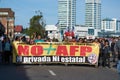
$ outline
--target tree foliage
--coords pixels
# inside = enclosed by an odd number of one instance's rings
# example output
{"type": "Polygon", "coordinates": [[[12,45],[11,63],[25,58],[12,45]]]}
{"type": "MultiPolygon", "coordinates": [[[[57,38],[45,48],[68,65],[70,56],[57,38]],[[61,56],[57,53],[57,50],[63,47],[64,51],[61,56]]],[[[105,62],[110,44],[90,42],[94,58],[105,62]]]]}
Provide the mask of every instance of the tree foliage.
{"type": "Polygon", "coordinates": [[[30,20],[30,26],[27,31],[26,31],[29,36],[32,36],[34,32],[35,33],[37,34],[35,35],[41,35],[41,37],[44,37],[45,35],[45,22],[43,20],[43,16],[41,15],[37,15],[33,16],[30,20]]]}

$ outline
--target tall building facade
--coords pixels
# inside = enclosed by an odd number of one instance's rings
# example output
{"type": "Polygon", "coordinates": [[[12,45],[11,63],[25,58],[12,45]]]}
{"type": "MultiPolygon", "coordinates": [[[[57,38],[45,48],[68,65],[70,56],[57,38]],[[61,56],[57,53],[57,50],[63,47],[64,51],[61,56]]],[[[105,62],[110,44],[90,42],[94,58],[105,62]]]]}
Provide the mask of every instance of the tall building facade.
{"type": "Polygon", "coordinates": [[[86,6],[85,15],[85,25],[89,27],[94,27],[96,29],[101,29],[101,0],[86,0],[85,2],[86,6]]]}
{"type": "Polygon", "coordinates": [[[14,34],[14,28],[15,16],[14,12],[10,9],[12,8],[0,8],[0,20],[1,24],[5,27],[5,31],[4,35],[5,33],[8,37],[13,38],[14,34]]]}
{"type": "Polygon", "coordinates": [[[70,27],[71,28],[75,26],[76,22],[76,0],[58,0],[58,19],[59,25],[62,30],[65,29],[67,28],[65,27],[70,27]]]}

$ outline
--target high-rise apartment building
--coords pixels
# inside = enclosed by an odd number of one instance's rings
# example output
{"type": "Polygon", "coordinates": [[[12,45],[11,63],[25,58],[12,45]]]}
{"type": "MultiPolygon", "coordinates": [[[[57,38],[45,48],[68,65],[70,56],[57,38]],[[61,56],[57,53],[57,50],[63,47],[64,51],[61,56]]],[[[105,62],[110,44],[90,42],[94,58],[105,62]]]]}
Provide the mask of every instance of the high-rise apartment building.
{"type": "Polygon", "coordinates": [[[71,28],[75,26],[76,22],[76,0],[58,0],[58,17],[59,25],[62,30],[65,29],[67,28],[65,27],[67,27],[71,28]]]}
{"type": "Polygon", "coordinates": [[[86,6],[85,17],[85,25],[89,27],[92,27],[96,29],[101,29],[101,0],[86,0],[85,2],[86,6]]]}

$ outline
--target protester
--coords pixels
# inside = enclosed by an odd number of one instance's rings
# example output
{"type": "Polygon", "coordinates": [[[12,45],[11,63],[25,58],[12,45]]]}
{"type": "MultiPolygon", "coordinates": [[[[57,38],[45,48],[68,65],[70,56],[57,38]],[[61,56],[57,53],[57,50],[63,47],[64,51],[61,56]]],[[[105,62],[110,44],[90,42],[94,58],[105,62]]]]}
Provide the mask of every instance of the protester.
{"type": "Polygon", "coordinates": [[[115,38],[112,38],[111,46],[112,58],[113,58],[112,61],[115,62],[116,62],[116,56],[114,47],[115,45],[115,38]]]}
{"type": "Polygon", "coordinates": [[[30,43],[31,40],[29,36],[25,36],[25,41],[27,44],[31,44],[30,43]]]}
{"type": "Polygon", "coordinates": [[[84,43],[84,40],[81,38],[79,38],[79,43],[84,43]]]}
{"type": "Polygon", "coordinates": [[[108,66],[110,69],[110,53],[111,49],[110,48],[109,41],[107,40],[106,39],[105,44],[103,48],[103,52],[102,50],[103,54],[103,63],[102,61],[103,67],[104,67],[108,66]]]}
{"type": "Polygon", "coordinates": [[[2,63],[2,60],[3,56],[2,58],[3,54],[3,45],[2,40],[3,42],[2,35],[0,33],[0,63],[2,63]]]}
{"type": "Polygon", "coordinates": [[[76,38],[74,37],[73,36],[71,42],[76,42],[76,38]]]}
{"type": "MultiPolygon", "coordinates": [[[[110,49],[109,40],[108,42],[107,38],[99,38],[91,39],[83,38],[79,38],[79,40],[74,37],[70,38],[66,36],[63,37],[63,41],[64,43],[68,42],[66,43],[72,42],[85,43],[83,44],[88,43],[94,43],[98,44],[100,49],[99,50],[99,56],[97,57],[99,57],[98,61],[98,65],[99,63],[104,67],[108,66],[110,69],[111,64],[110,66],[110,51],[112,51],[113,57],[113,61],[115,61],[114,50],[115,46],[114,48],[115,45],[117,46],[118,43],[116,42],[115,44],[114,40],[111,42],[111,47],[110,49]],[[101,59],[101,64],[100,62],[101,59]]],[[[33,35],[33,37],[29,36],[31,37],[27,36],[25,38],[25,43],[32,45],[34,44],[35,46],[35,43],[44,42],[58,42],[58,39],[55,38],[51,39],[50,38],[44,39],[41,38],[41,35],[36,36],[35,32],[33,35]]],[[[21,39],[22,38],[19,38],[14,41],[19,41],[20,43],[21,39]]],[[[115,49],[116,53],[120,53],[120,52],[116,50],[115,49]]],[[[120,54],[118,58],[119,58],[120,61],[120,54]]],[[[117,50],[117,47],[116,48],[117,50]]]]}
{"type": "Polygon", "coordinates": [[[115,47],[114,48],[116,53],[118,56],[118,60],[117,69],[120,74],[120,35],[117,42],[116,40],[115,47]]]}
{"type": "Polygon", "coordinates": [[[33,45],[35,43],[34,40],[35,39],[30,38],[29,42],[25,42],[28,44],[33,45]]]}
{"type": "Polygon", "coordinates": [[[63,42],[69,42],[69,41],[68,37],[65,36],[62,41],[63,42]]]}
{"type": "Polygon", "coordinates": [[[7,37],[4,38],[4,44],[3,42],[4,48],[3,46],[4,50],[3,48],[4,52],[3,55],[4,53],[4,59],[5,63],[10,63],[10,58],[12,55],[12,46],[10,42],[10,39],[7,37]]]}
{"type": "Polygon", "coordinates": [[[51,42],[51,39],[50,38],[46,38],[45,42],[51,42]]]}
{"type": "Polygon", "coordinates": [[[118,60],[120,60],[120,38],[119,36],[118,41],[116,41],[115,46],[115,51],[118,56],[118,60]]]}
{"type": "Polygon", "coordinates": [[[45,42],[41,37],[39,34],[37,37],[38,38],[34,40],[35,43],[44,42],[45,42]]]}
{"type": "Polygon", "coordinates": [[[98,65],[101,66],[102,65],[103,67],[102,61],[103,63],[103,48],[105,45],[105,39],[101,39],[103,40],[100,39],[100,44],[99,55],[99,61],[98,59],[99,63],[98,65]]]}

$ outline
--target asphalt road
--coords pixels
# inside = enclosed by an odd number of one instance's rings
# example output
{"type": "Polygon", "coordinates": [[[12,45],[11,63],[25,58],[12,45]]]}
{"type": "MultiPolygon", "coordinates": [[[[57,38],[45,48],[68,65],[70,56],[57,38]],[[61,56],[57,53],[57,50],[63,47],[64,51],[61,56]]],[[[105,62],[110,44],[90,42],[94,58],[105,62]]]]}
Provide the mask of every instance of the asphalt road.
{"type": "Polygon", "coordinates": [[[92,66],[88,66],[72,65],[68,66],[60,65],[22,65],[18,66],[12,65],[0,65],[0,80],[120,80],[119,76],[115,68],[104,68],[102,67],[96,68],[92,66]]]}

